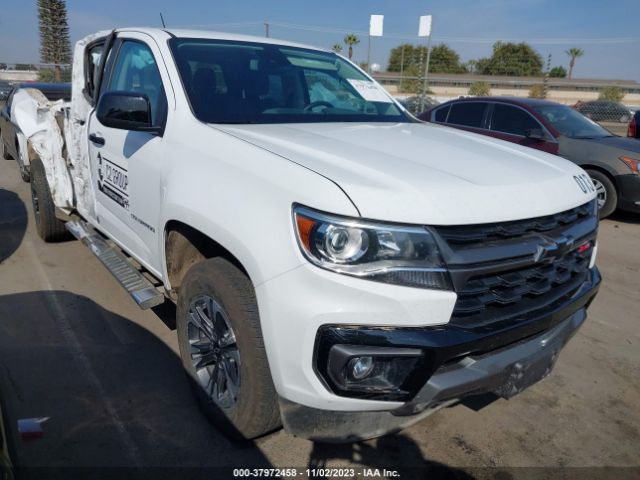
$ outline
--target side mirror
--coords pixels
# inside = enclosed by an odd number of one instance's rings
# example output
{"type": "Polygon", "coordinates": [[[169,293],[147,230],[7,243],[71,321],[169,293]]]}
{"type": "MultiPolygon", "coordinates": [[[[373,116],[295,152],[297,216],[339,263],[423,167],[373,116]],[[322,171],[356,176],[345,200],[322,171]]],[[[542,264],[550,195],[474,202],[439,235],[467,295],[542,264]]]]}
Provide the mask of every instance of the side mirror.
{"type": "Polygon", "coordinates": [[[131,92],[114,91],[105,93],[100,98],[96,113],[98,119],[103,125],[113,128],[134,131],[140,131],[158,134],[161,132],[161,127],[153,126],[151,116],[151,111],[150,102],[146,94],[131,92]]]}
{"type": "Polygon", "coordinates": [[[531,128],[526,130],[525,134],[526,138],[540,141],[544,140],[545,136],[543,130],[539,128],[531,128]]]}

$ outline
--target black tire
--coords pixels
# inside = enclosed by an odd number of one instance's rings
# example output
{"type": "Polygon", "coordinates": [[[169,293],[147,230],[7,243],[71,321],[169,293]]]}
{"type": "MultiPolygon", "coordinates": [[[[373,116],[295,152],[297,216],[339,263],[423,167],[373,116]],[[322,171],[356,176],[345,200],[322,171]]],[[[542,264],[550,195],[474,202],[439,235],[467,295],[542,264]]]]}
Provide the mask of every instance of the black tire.
{"type": "Polygon", "coordinates": [[[597,170],[586,170],[587,174],[591,177],[596,187],[596,190],[599,195],[597,200],[600,202],[604,199],[604,203],[599,207],[599,218],[604,219],[613,213],[617,207],[618,199],[618,194],[615,185],[607,175],[597,170]],[[604,191],[604,198],[600,194],[604,191]]]}
{"type": "MultiPolygon", "coordinates": [[[[227,435],[236,439],[251,439],[265,434],[278,428],[281,424],[277,395],[273,383],[262,338],[257,302],[252,284],[248,277],[233,264],[222,258],[214,258],[197,263],[189,269],[179,289],[176,320],[181,358],[197,398],[205,414],[227,435]],[[213,385],[208,392],[203,384],[211,385],[201,377],[208,375],[212,378],[217,374],[209,373],[222,365],[223,360],[214,360],[209,366],[196,370],[192,354],[201,359],[192,346],[194,333],[199,339],[203,339],[202,332],[188,318],[193,306],[204,298],[212,298],[223,311],[231,333],[235,335],[235,341],[231,347],[237,349],[239,364],[239,384],[235,401],[230,405],[222,405],[214,400],[213,385]]],[[[214,327],[213,332],[220,331],[214,327]]],[[[222,347],[217,352],[224,351],[222,347]]]]}
{"type": "Polygon", "coordinates": [[[35,159],[31,165],[31,186],[32,204],[36,227],[39,236],[46,242],[57,242],[69,239],[70,236],[65,227],[64,223],[57,218],[55,214],[55,207],[52,199],[43,164],[40,159],[35,159]]]}
{"type": "Polygon", "coordinates": [[[0,134],[0,155],[1,155],[3,159],[8,160],[12,159],[11,155],[8,153],[4,142],[1,137],[1,131],[0,134]]]}
{"type": "Polygon", "coordinates": [[[16,150],[18,158],[16,160],[18,164],[20,172],[21,177],[24,182],[29,183],[30,181],[30,173],[24,162],[24,158],[22,158],[22,155],[18,140],[16,139],[16,150]]]}

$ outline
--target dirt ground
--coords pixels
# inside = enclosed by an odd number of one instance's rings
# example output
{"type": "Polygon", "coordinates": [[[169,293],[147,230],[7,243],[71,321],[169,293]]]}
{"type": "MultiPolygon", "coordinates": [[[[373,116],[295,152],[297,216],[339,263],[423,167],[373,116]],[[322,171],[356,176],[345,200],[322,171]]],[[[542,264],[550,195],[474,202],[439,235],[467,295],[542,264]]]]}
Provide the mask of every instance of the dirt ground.
{"type": "Polygon", "coordinates": [[[598,264],[605,279],[586,323],[563,352],[552,375],[510,401],[499,400],[478,411],[459,405],[439,412],[399,434],[352,445],[319,445],[279,431],[244,446],[229,441],[207,422],[194,401],[177,356],[176,337],[170,308],[141,312],[99,262],[78,241],[45,245],[35,234],[28,185],[20,180],[15,162],[0,160],[0,387],[15,463],[35,469],[26,472],[27,478],[76,478],[82,471],[97,479],[95,467],[125,467],[129,470],[101,469],[117,478],[132,478],[129,472],[153,472],[152,478],[195,478],[204,466],[208,478],[233,477],[230,467],[265,468],[354,466],[357,478],[376,473],[374,469],[400,470],[401,478],[534,478],[572,475],[576,478],[640,478],[640,302],[637,295],[640,282],[640,216],[619,214],[601,224],[598,264]],[[20,439],[16,431],[17,418],[51,417],[43,424],[44,437],[28,441],[20,439]],[[636,467],[611,469],[573,469],[568,467],[636,467]]]}

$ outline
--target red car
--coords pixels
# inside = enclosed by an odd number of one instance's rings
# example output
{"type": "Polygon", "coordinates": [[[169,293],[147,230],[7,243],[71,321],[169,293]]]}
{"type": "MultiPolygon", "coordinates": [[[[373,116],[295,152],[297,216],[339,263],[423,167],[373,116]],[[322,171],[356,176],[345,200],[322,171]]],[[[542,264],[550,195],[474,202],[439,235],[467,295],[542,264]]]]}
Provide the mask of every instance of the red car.
{"type": "Polygon", "coordinates": [[[471,97],[446,102],[418,115],[421,120],[438,123],[515,143],[561,156],[581,166],[591,177],[597,190],[601,218],[608,216],[617,208],[633,212],[640,213],[640,142],[635,139],[616,136],[574,109],[565,105],[545,100],[526,98],[498,97],[471,97]]]}

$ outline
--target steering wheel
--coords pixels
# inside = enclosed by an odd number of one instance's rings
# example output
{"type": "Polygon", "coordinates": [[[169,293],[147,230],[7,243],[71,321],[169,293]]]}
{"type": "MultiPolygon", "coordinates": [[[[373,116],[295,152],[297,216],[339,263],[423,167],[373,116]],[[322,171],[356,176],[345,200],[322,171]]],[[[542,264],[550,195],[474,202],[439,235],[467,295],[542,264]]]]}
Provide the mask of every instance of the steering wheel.
{"type": "Polygon", "coordinates": [[[324,106],[328,108],[333,108],[332,104],[326,101],[316,101],[312,102],[306,106],[302,109],[306,112],[310,111],[319,106],[324,106]]]}

